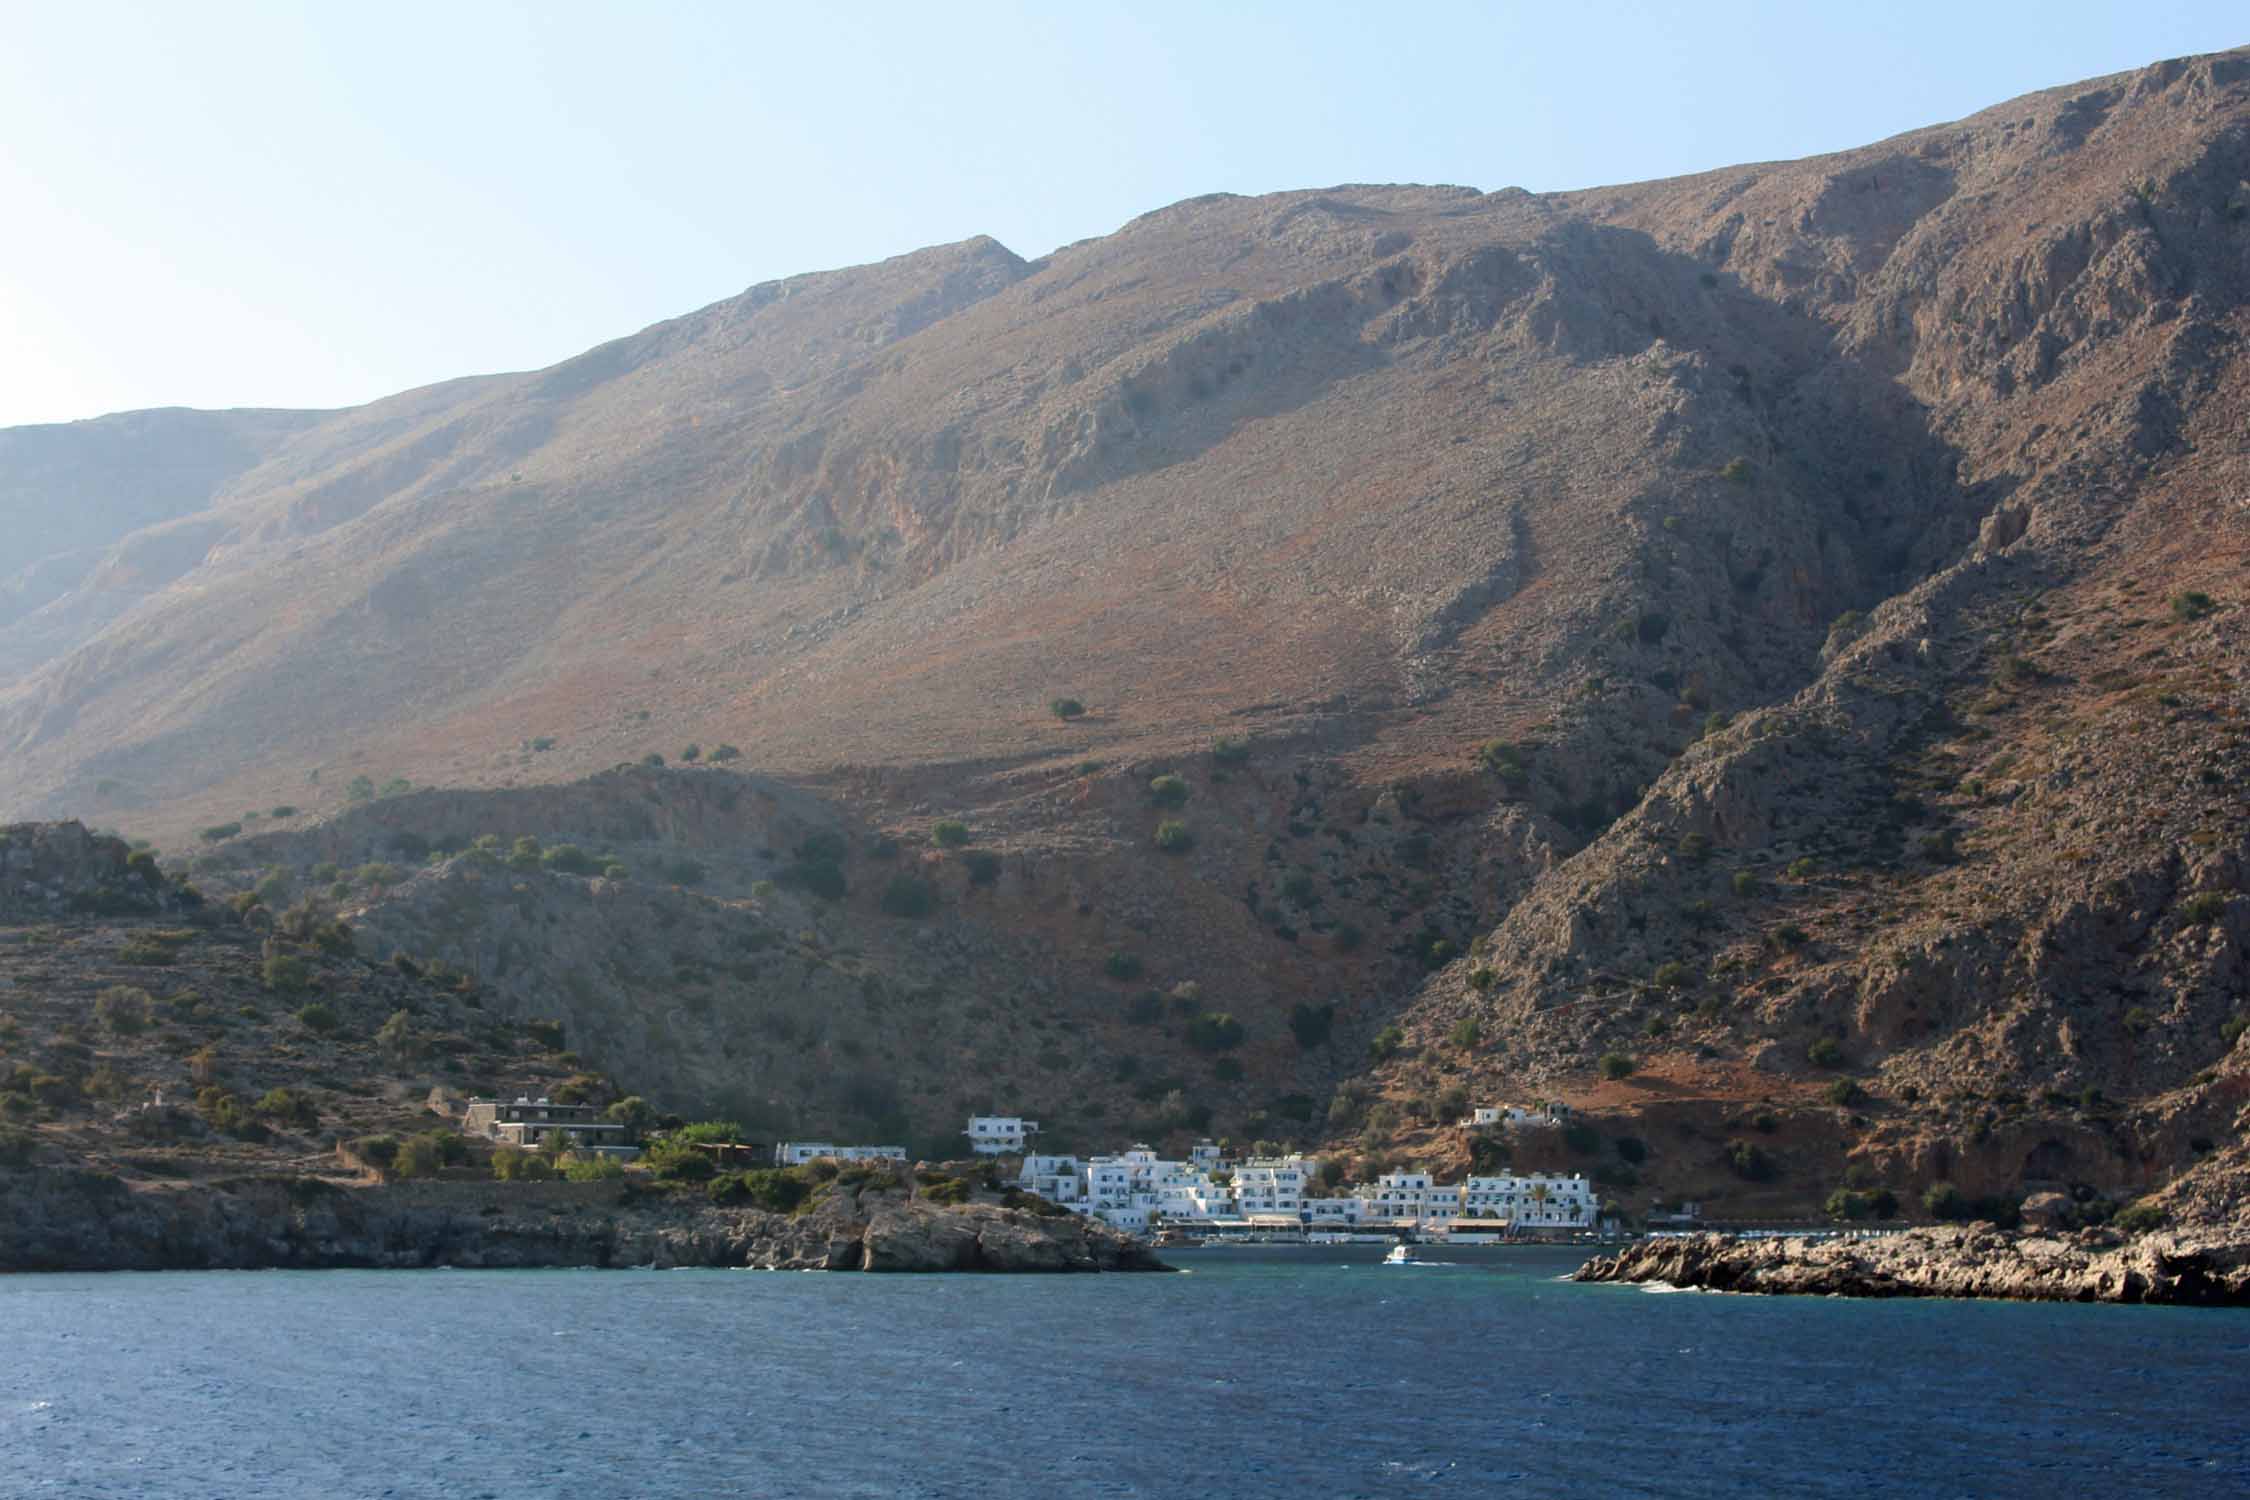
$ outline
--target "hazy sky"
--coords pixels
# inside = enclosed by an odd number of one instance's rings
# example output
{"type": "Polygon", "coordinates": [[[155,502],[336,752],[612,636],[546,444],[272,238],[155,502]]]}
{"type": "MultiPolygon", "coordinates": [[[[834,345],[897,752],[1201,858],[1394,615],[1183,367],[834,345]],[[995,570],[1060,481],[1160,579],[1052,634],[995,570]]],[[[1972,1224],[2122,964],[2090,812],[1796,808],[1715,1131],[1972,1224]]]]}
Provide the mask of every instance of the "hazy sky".
{"type": "Polygon", "coordinates": [[[1033,256],[1186,196],[1369,181],[1420,181],[1545,190],[1627,181],[1853,146],[2056,83],[2250,41],[2250,7],[2229,3],[1590,4],[1249,5],[753,4],[415,3],[270,5],[211,1],[0,0],[0,426],[156,405],[342,405],[458,374],[538,366],[770,278],[860,262],[985,232],[1033,256]]]}

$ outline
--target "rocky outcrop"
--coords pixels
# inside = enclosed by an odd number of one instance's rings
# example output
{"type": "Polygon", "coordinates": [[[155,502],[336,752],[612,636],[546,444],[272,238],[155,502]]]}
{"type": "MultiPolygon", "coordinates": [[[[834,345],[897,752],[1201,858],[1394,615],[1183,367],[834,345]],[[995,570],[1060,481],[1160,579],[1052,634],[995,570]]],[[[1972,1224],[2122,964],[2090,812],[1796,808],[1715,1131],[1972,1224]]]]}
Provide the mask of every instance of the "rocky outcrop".
{"type": "Polygon", "coordinates": [[[35,920],[90,913],[106,915],[157,914],[195,903],[189,893],[166,882],[152,856],[135,854],[122,839],[90,834],[79,821],[0,826],[0,918],[35,920]]]}
{"type": "Polygon", "coordinates": [[[900,1272],[925,1271],[1049,1272],[1167,1270],[1140,1241],[1079,1217],[1049,1218],[990,1205],[938,1206],[893,1193],[840,1191],[797,1216],[709,1204],[700,1198],[609,1183],[543,1185],[448,1182],[353,1188],[311,1178],[258,1178],[190,1188],[137,1191],[100,1172],[48,1169],[0,1173],[0,1271],[194,1269],[692,1267],[900,1272]]]}
{"type": "Polygon", "coordinates": [[[2058,1236],[2006,1233],[1984,1224],[1919,1229],[1877,1239],[1823,1240],[1804,1238],[1750,1240],[1718,1235],[1647,1241],[1590,1261],[1575,1274],[1576,1281],[1660,1284],[1717,1291],[1879,1297],[1978,1297],[2022,1300],[2250,1306],[2250,1234],[2220,1230],[2152,1234],[2129,1240],[2109,1230],[2058,1236]]]}

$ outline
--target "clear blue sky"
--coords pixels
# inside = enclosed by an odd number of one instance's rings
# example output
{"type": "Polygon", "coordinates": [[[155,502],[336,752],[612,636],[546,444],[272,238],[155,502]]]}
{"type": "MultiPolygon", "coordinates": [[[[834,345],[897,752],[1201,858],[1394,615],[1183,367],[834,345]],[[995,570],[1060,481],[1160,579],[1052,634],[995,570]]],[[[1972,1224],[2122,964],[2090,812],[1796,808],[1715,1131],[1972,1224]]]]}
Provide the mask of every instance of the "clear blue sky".
{"type": "Polygon", "coordinates": [[[215,0],[0,0],[0,426],[154,405],[341,405],[458,374],[538,366],[769,278],[860,262],[983,232],[1034,256],[1183,197],[1366,181],[1420,181],[1545,190],[1627,181],[1853,146],[2056,83],[2250,41],[2250,5],[2211,3],[1548,4],[955,4],[415,3],[267,5],[215,0]]]}

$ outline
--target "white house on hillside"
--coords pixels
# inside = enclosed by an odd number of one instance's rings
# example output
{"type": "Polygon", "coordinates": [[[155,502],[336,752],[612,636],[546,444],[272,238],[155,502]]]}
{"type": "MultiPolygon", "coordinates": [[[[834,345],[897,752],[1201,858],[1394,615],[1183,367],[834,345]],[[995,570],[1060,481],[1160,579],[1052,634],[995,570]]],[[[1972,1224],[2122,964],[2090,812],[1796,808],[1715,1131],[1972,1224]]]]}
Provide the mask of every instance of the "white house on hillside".
{"type": "Polygon", "coordinates": [[[970,1117],[966,1132],[974,1153],[987,1155],[1016,1154],[1024,1151],[1027,1137],[1039,1133],[1039,1123],[1016,1117],[970,1117]]]}

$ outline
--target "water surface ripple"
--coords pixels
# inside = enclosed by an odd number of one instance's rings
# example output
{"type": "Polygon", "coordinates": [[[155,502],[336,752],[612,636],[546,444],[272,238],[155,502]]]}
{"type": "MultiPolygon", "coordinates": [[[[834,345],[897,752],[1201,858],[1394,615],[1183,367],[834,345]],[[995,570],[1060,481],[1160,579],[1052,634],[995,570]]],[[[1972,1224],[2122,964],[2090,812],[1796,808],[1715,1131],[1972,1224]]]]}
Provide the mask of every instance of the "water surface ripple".
{"type": "Polygon", "coordinates": [[[0,1494],[9,1497],[709,1497],[1318,1497],[1625,1496],[2061,1496],[2122,1485],[2145,1497],[2250,1494],[2250,1313],[2169,1309],[1729,1297],[1561,1283],[1577,1254],[1529,1249],[1440,1250],[1450,1266],[1380,1268],[1373,1249],[1186,1251],[1181,1276],[895,1278],[735,1272],[221,1273],[0,1278],[0,1494]]]}

